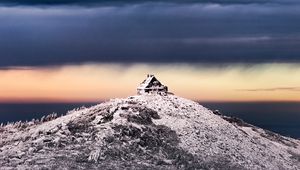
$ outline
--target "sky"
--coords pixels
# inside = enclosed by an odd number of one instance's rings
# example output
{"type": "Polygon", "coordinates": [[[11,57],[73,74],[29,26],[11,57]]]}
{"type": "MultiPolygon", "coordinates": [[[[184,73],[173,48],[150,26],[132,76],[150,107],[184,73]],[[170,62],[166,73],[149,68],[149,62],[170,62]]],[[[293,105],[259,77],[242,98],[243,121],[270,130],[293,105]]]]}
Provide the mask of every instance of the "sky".
{"type": "Polygon", "coordinates": [[[135,94],[137,85],[144,79],[147,73],[153,73],[177,95],[195,100],[208,101],[300,101],[300,1],[296,0],[188,0],[184,1],[174,0],[84,0],[0,0],[0,102],[67,102],[100,101],[118,97],[124,97],[135,94]]]}

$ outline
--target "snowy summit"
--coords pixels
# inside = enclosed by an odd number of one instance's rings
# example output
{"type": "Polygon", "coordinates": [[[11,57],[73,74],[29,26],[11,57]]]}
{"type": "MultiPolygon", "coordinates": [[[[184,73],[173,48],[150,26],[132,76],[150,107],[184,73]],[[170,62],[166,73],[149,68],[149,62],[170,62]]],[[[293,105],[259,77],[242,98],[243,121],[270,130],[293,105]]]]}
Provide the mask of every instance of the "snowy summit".
{"type": "Polygon", "coordinates": [[[150,75],[138,88],[139,95],[121,99],[114,99],[89,108],[81,108],[70,111],[65,115],[57,118],[52,115],[40,120],[35,120],[28,122],[17,122],[0,127],[0,169],[113,169],[120,170],[127,169],[148,170],[205,169],[239,169],[259,170],[263,169],[272,170],[300,170],[300,140],[283,136],[254,126],[244,122],[240,119],[224,116],[218,112],[214,112],[193,101],[173,95],[168,95],[166,86],[162,85],[155,77],[150,75]]]}

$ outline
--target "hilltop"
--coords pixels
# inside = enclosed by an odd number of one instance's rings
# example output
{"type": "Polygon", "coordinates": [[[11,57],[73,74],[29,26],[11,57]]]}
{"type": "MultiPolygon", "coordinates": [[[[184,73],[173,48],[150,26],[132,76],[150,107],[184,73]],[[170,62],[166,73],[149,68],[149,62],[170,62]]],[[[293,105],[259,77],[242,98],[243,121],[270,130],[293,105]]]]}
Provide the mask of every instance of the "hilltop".
{"type": "Polygon", "coordinates": [[[300,169],[300,141],[295,139],[282,136],[246,123],[240,120],[224,116],[210,110],[195,102],[173,95],[144,94],[121,99],[113,99],[107,102],[88,108],[81,108],[70,111],[65,115],[60,117],[53,115],[39,121],[19,122],[0,127],[0,161],[1,169],[173,169],[296,169],[300,169]]]}

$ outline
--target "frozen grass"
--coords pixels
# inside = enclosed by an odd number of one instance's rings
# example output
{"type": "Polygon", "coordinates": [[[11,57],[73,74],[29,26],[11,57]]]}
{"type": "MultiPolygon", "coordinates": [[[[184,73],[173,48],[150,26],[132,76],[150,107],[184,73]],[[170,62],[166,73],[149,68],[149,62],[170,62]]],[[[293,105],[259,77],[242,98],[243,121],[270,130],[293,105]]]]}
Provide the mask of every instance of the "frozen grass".
{"type": "Polygon", "coordinates": [[[67,115],[60,117],[53,115],[45,117],[41,120],[33,120],[29,122],[17,122],[0,127],[0,161],[1,169],[135,169],[238,169],[300,169],[300,156],[299,140],[281,136],[246,123],[239,119],[217,115],[195,102],[172,95],[163,96],[159,95],[141,95],[139,96],[132,96],[125,99],[116,99],[88,108],[81,108],[69,111],[67,115]]]}

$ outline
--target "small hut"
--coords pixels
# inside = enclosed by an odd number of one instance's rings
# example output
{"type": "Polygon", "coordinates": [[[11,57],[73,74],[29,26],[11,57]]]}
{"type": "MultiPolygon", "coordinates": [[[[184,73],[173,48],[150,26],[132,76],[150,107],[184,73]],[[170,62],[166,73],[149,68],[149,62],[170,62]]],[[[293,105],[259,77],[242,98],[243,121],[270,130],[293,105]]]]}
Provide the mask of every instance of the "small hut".
{"type": "Polygon", "coordinates": [[[146,79],[138,86],[137,90],[137,94],[141,95],[142,94],[157,94],[164,95],[168,94],[168,87],[161,84],[154,75],[148,74],[146,79]]]}

